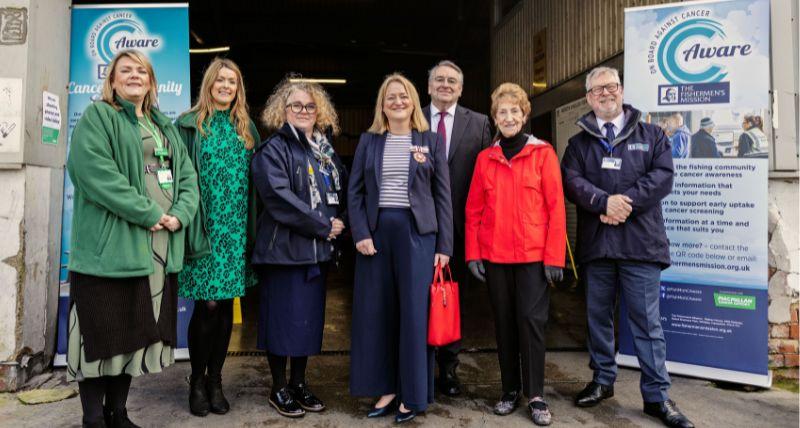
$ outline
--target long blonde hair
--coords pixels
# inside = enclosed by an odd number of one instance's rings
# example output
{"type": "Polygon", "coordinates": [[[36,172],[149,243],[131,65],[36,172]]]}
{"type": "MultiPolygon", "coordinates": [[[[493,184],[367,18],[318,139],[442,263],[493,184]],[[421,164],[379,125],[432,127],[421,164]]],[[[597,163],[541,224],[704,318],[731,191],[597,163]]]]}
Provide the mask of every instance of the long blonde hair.
{"type": "Polygon", "coordinates": [[[324,131],[330,128],[335,136],[340,130],[338,120],[338,116],[327,92],[318,84],[305,81],[290,81],[295,76],[290,76],[283,79],[277,86],[275,90],[269,98],[261,117],[263,124],[270,129],[279,129],[286,121],[286,104],[288,99],[295,90],[303,91],[309,94],[317,106],[317,112],[315,126],[319,131],[324,131]]]}
{"type": "Polygon", "coordinates": [[[411,128],[421,132],[429,130],[428,123],[422,112],[418,93],[413,83],[400,73],[393,73],[385,78],[379,90],[375,106],[373,123],[367,131],[378,134],[382,134],[388,130],[388,119],[383,112],[383,105],[389,84],[396,82],[404,86],[412,101],[413,105],[413,111],[410,120],[411,128]]]}
{"type": "Polygon", "coordinates": [[[119,110],[123,107],[114,99],[116,94],[113,85],[114,74],[120,58],[126,57],[145,67],[148,77],[150,88],[143,100],[142,109],[143,113],[149,116],[150,109],[157,106],[157,82],[153,67],[147,56],[140,52],[135,50],[122,50],[117,53],[108,66],[106,76],[102,88],[101,96],[102,100],[114,107],[115,109],[119,110]]]}
{"type": "Polygon", "coordinates": [[[255,142],[249,128],[250,120],[243,79],[240,69],[232,60],[225,58],[215,58],[209,65],[204,74],[196,103],[190,110],[196,113],[196,125],[199,132],[202,136],[206,135],[203,125],[213,115],[216,110],[212,93],[212,87],[220,71],[224,68],[232,70],[236,75],[237,80],[235,97],[231,105],[230,120],[235,126],[237,134],[242,138],[246,149],[253,149],[255,142]]]}

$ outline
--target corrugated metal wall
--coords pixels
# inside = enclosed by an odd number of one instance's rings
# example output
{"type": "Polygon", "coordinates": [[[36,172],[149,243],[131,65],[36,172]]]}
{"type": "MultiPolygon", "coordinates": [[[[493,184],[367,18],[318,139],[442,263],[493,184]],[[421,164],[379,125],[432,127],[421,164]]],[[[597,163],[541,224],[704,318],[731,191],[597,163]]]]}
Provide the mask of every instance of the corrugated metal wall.
{"type": "Polygon", "coordinates": [[[547,36],[547,86],[550,88],[621,52],[624,45],[624,8],[674,2],[674,0],[523,0],[521,5],[501,20],[493,30],[491,44],[491,83],[493,88],[505,81],[515,82],[530,91],[533,80],[532,70],[533,35],[546,28],[547,36]]]}

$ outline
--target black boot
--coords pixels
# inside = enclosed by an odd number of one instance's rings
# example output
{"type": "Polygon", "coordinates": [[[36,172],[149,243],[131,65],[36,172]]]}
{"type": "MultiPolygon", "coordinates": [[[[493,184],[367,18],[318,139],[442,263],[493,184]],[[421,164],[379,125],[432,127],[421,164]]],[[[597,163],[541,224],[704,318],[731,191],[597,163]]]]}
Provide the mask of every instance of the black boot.
{"type": "Polygon", "coordinates": [[[205,375],[196,376],[192,375],[190,378],[190,383],[189,400],[190,412],[194,415],[203,417],[209,413],[210,407],[208,396],[207,396],[205,375]]]}
{"type": "Polygon", "coordinates": [[[208,400],[210,411],[216,414],[224,414],[228,412],[230,408],[230,406],[223,393],[221,383],[221,374],[209,374],[206,385],[208,400]]]}
{"type": "Polygon", "coordinates": [[[135,424],[128,418],[126,409],[122,409],[113,412],[112,419],[112,423],[111,427],[116,428],[141,428],[135,424]]]}

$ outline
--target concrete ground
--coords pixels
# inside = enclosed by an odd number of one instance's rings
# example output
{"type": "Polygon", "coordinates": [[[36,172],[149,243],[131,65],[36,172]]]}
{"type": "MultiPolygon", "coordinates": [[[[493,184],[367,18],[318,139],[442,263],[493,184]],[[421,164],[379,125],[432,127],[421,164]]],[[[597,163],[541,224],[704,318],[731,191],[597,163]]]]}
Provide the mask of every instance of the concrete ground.
{"type": "MultiPolygon", "coordinates": [[[[211,415],[201,419],[188,413],[186,376],[189,372],[189,363],[181,362],[162,373],[135,378],[128,404],[131,420],[145,427],[254,427],[258,426],[317,427],[391,426],[393,419],[367,420],[363,415],[373,403],[373,399],[353,399],[348,392],[349,357],[339,354],[329,354],[310,358],[307,378],[316,394],[326,401],[328,410],[320,414],[309,414],[299,420],[290,420],[279,415],[266,404],[270,382],[264,356],[231,356],[226,363],[223,379],[227,396],[232,404],[232,411],[225,416],[211,415]]],[[[546,396],[554,416],[553,426],[626,427],[658,427],[660,422],[642,413],[638,387],[639,371],[621,369],[613,397],[594,409],[579,409],[572,405],[572,398],[591,377],[586,352],[551,352],[547,354],[546,396]]],[[[798,394],[781,390],[761,390],[747,392],[740,388],[721,388],[706,380],[674,377],[671,396],[698,427],[798,427],[798,394]]],[[[463,397],[452,399],[437,395],[437,402],[407,426],[466,427],[533,427],[524,408],[505,418],[491,414],[491,408],[500,391],[496,354],[489,352],[475,352],[462,355],[461,376],[467,389],[463,397]]],[[[81,409],[78,397],[54,403],[28,406],[19,402],[13,394],[0,394],[0,427],[80,427],[81,409]]],[[[42,387],[75,388],[76,384],[65,384],[63,370],[58,370],[42,387]]]]}

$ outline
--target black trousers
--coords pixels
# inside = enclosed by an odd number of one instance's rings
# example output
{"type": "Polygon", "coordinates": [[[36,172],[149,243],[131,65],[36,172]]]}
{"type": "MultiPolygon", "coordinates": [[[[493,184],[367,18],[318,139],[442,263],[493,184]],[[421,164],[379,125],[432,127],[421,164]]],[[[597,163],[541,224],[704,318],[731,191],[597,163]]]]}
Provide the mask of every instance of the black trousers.
{"type": "Polygon", "coordinates": [[[549,293],[541,262],[518,264],[498,264],[486,262],[485,267],[491,303],[495,321],[496,337],[503,392],[521,391],[529,398],[543,396],[545,358],[545,329],[548,317],[549,305],[549,293]]]}
{"type": "MultiPolygon", "coordinates": [[[[464,337],[464,299],[465,291],[468,286],[467,282],[471,279],[466,267],[464,244],[465,239],[456,232],[454,235],[454,253],[449,262],[453,274],[453,278],[459,285],[459,298],[460,304],[459,308],[461,316],[461,327],[462,337],[464,337]]],[[[440,376],[446,371],[454,371],[459,364],[458,355],[461,350],[461,339],[450,344],[438,347],[436,350],[436,359],[439,366],[439,372],[440,376]]]]}

